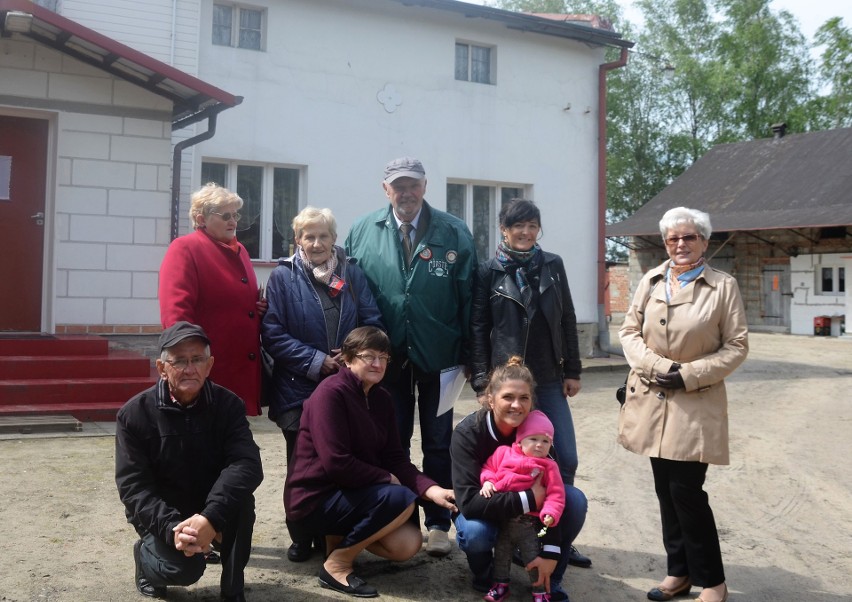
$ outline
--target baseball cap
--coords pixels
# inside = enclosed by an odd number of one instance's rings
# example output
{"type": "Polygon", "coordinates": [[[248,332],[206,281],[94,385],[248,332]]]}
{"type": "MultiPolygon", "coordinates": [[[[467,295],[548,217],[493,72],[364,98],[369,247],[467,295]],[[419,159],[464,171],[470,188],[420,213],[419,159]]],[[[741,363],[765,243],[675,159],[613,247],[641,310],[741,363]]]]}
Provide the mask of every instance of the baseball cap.
{"type": "Polygon", "coordinates": [[[389,184],[401,177],[408,177],[416,179],[421,179],[425,178],[425,170],[420,160],[410,157],[401,157],[391,161],[386,165],[384,173],[384,182],[389,184]]]}
{"type": "Polygon", "coordinates": [[[204,330],[199,326],[190,323],[186,321],[179,321],[162,332],[159,338],[159,348],[160,352],[175,345],[180,342],[188,338],[195,337],[202,338],[208,346],[210,341],[204,330]]]}

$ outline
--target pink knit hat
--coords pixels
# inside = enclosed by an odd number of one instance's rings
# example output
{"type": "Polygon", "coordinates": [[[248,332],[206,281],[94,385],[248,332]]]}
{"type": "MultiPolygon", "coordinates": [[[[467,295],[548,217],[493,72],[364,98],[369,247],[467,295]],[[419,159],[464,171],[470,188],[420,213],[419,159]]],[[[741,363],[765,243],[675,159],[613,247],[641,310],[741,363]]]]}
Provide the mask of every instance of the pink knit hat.
{"type": "Polygon", "coordinates": [[[552,441],[554,437],[554,428],[551,422],[545,414],[538,410],[534,410],[529,413],[527,417],[519,427],[516,432],[516,442],[519,443],[525,438],[534,435],[544,434],[552,441]]]}

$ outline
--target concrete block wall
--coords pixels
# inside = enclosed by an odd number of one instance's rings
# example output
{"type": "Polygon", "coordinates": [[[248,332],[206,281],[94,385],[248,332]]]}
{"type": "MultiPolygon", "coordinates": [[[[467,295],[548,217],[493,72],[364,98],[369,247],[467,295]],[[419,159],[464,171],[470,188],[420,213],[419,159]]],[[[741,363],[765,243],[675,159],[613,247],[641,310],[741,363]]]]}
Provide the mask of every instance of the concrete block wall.
{"type": "Polygon", "coordinates": [[[17,37],[0,41],[0,94],[9,111],[34,106],[40,110],[28,109],[27,115],[51,121],[51,151],[46,205],[47,269],[52,275],[52,287],[45,301],[49,305],[47,329],[59,332],[155,332],[159,330],[159,310],[156,285],[159,266],[169,241],[169,212],[171,161],[171,102],[53,50],[17,37]]]}
{"type": "Polygon", "coordinates": [[[793,293],[791,308],[791,334],[814,335],[814,318],[818,316],[828,316],[832,318],[832,327],[836,319],[838,330],[840,318],[848,314],[847,299],[850,293],[817,294],[816,280],[819,276],[816,270],[820,267],[844,267],[849,265],[848,254],[832,253],[802,255],[791,259],[791,282],[793,293]]]}

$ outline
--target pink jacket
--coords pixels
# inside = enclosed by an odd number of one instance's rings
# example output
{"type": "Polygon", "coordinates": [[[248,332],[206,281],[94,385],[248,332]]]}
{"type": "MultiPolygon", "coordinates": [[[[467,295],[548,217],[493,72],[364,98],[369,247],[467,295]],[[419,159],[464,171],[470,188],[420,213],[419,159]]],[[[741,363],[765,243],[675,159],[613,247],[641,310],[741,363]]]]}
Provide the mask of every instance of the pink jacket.
{"type": "Polygon", "coordinates": [[[565,508],[565,494],[564,485],[556,462],[550,458],[538,458],[525,456],[516,442],[510,446],[506,445],[498,447],[482,468],[480,481],[483,485],[487,480],[493,483],[498,491],[503,492],[509,491],[520,492],[531,488],[538,474],[543,473],[541,482],[546,488],[545,499],[540,511],[528,513],[540,518],[547,514],[554,518],[553,526],[557,525],[565,508]]]}

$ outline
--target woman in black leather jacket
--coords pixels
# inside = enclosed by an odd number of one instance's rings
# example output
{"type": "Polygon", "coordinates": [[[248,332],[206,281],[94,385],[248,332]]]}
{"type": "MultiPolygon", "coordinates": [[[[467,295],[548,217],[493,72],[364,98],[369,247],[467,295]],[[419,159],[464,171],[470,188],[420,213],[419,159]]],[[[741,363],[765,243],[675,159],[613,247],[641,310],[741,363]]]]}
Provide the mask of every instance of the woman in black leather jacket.
{"type": "Polygon", "coordinates": [[[503,364],[512,356],[522,356],[537,382],[535,393],[537,405],[553,423],[555,428],[554,447],[562,476],[566,484],[573,485],[578,462],[573,423],[567,399],[579,393],[581,370],[575,312],[562,259],[557,255],[543,251],[537,243],[541,230],[540,210],[531,200],[514,199],[502,208],[499,216],[502,239],[497,248],[496,256],[481,263],[475,277],[472,316],[472,386],[479,396],[484,393],[491,367],[503,364]]]}

